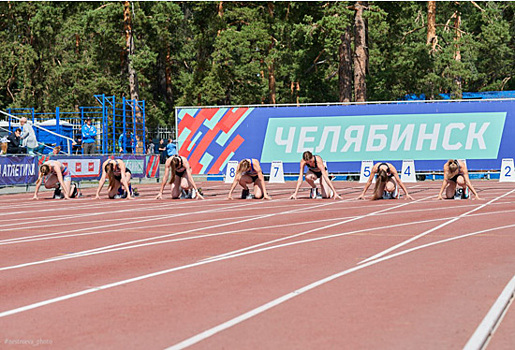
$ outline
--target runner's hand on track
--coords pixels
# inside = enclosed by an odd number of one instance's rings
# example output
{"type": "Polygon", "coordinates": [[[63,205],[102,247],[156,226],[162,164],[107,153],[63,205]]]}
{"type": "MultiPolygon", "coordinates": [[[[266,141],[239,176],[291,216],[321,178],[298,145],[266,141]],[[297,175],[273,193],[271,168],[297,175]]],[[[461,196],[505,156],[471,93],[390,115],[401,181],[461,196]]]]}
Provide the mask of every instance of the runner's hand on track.
{"type": "Polygon", "coordinates": [[[154,198],[157,199],[162,199],[162,193],[158,193],[158,195],[154,198]]]}
{"type": "Polygon", "coordinates": [[[296,194],[294,194],[290,196],[290,199],[296,200],[297,198],[296,194]]]}

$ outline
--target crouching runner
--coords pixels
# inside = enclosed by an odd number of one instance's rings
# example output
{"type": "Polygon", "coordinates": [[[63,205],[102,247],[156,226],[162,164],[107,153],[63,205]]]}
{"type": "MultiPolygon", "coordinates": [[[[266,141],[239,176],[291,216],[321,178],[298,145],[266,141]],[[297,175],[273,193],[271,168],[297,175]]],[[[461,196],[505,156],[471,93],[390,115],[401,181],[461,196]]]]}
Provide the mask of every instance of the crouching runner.
{"type": "Polygon", "coordinates": [[[171,185],[171,191],[172,199],[204,199],[201,192],[197,187],[194,181],[191,168],[188,161],[184,156],[174,155],[167,159],[165,166],[165,171],[161,187],[156,199],[162,199],[163,192],[168,180],[169,175],[171,180],[167,183],[171,185]]]}
{"type": "Polygon", "coordinates": [[[232,194],[238,183],[243,188],[241,196],[242,199],[252,198],[259,199],[272,199],[268,195],[263,174],[258,159],[245,159],[240,161],[237,168],[234,180],[231,186],[227,199],[233,199],[232,194]],[[253,195],[250,194],[250,190],[248,186],[253,184],[253,195]]]}
{"type": "Polygon", "coordinates": [[[71,173],[64,164],[56,160],[48,160],[41,165],[39,169],[39,176],[36,185],[33,199],[38,199],[38,193],[41,185],[43,182],[46,189],[54,189],[53,199],[67,199],[77,197],[79,196],[79,191],[77,185],[71,183],[71,173]]]}
{"type": "Polygon", "coordinates": [[[109,199],[114,199],[123,198],[132,199],[134,194],[130,183],[131,177],[131,173],[122,160],[118,159],[115,160],[111,159],[107,159],[102,166],[103,171],[96,194],[96,199],[100,199],[100,193],[107,179],[109,180],[108,195],[109,199]]]}

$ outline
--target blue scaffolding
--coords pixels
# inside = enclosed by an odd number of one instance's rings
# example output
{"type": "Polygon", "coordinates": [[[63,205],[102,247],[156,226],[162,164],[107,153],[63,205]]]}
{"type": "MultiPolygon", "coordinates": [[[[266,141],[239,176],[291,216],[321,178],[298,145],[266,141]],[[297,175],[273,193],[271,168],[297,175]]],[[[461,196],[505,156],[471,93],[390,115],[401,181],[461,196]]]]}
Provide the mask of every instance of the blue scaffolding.
{"type": "Polygon", "coordinates": [[[77,140],[82,134],[82,126],[87,118],[92,120],[92,125],[96,127],[97,131],[96,143],[97,147],[97,153],[104,154],[129,153],[136,154],[144,154],[146,149],[145,101],[128,100],[124,96],[121,100],[116,100],[115,96],[102,95],[93,95],[100,106],[83,106],[78,108],[79,111],[67,112],[58,107],[52,112],[36,112],[34,108],[8,108],[7,113],[12,116],[7,118],[7,128],[11,133],[19,124],[19,119],[24,117],[32,121],[38,142],[47,146],[42,153],[50,153],[53,147],[60,146],[63,153],[72,154],[72,147],[70,139],[77,140]]]}

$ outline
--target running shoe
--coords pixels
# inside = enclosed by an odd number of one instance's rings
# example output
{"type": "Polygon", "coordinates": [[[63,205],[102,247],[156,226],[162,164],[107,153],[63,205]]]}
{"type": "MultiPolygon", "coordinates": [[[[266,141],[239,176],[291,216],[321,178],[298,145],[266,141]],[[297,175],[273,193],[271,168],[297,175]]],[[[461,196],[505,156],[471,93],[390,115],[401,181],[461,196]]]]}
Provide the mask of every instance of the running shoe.
{"type": "Polygon", "coordinates": [[[247,199],[250,193],[250,190],[248,189],[244,189],[242,190],[241,199],[247,199]]]}
{"type": "Polygon", "coordinates": [[[56,188],[54,191],[53,199],[59,199],[64,198],[64,196],[61,191],[60,188],[56,188]]]}

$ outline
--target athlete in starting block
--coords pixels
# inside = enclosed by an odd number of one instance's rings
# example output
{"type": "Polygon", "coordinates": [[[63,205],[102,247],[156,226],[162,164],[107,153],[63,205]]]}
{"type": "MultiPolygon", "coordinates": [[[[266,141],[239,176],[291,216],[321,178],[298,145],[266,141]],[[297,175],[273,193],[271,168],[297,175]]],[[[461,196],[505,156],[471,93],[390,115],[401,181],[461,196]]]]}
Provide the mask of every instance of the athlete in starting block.
{"type": "Polygon", "coordinates": [[[264,178],[259,160],[250,158],[252,159],[245,159],[239,162],[234,179],[229,192],[227,199],[233,199],[232,194],[238,183],[243,188],[241,198],[244,199],[251,198],[260,199],[262,198],[267,199],[271,199],[267,192],[264,178]],[[253,183],[253,195],[250,194],[250,189],[247,187],[253,183]]]}
{"type": "Polygon", "coordinates": [[[305,177],[306,182],[311,186],[310,198],[327,198],[342,199],[337,193],[328,175],[327,169],[324,165],[322,158],[318,155],[314,155],[309,151],[304,151],[302,159],[300,163],[300,167],[299,176],[294,194],[289,199],[297,199],[298,191],[303,181],[304,167],[307,166],[308,170],[305,177]],[[316,179],[320,179],[321,193],[319,193],[315,183],[316,179]]]}
{"type": "Polygon", "coordinates": [[[459,161],[455,159],[446,161],[444,168],[444,177],[441,189],[438,195],[438,200],[447,199],[469,199],[469,189],[474,195],[476,199],[480,199],[469,178],[467,166],[464,160],[459,161]],[[445,197],[442,196],[445,190],[445,197]]]}
{"type": "Polygon", "coordinates": [[[371,199],[373,200],[384,199],[399,199],[399,194],[398,187],[400,187],[404,192],[407,199],[413,200],[399,176],[396,168],[392,164],[383,162],[381,163],[376,163],[372,168],[370,176],[361,195],[356,199],[364,199],[368,188],[370,187],[375,176],[377,173],[377,177],[373,195],[371,199]]]}
{"type": "Polygon", "coordinates": [[[130,179],[131,181],[131,171],[126,166],[123,160],[119,159],[107,159],[102,166],[103,171],[101,179],[100,179],[95,198],[100,200],[100,193],[107,179],[109,180],[108,195],[109,199],[117,199],[122,198],[133,199],[134,195],[137,195],[131,186],[130,179]]]}
{"type": "Polygon", "coordinates": [[[48,160],[41,165],[39,171],[39,177],[35,185],[35,190],[33,198],[37,200],[39,189],[42,183],[43,183],[46,189],[54,189],[53,199],[60,199],[64,198],[67,199],[77,197],[79,193],[78,188],[76,184],[71,185],[71,173],[64,164],[56,160],[48,160]]]}
{"type": "Polygon", "coordinates": [[[170,174],[170,181],[168,182],[171,186],[172,199],[204,199],[204,198],[195,183],[192,175],[192,171],[188,161],[184,156],[174,155],[167,159],[165,166],[165,171],[161,187],[156,199],[162,199],[162,195],[170,174]]]}

